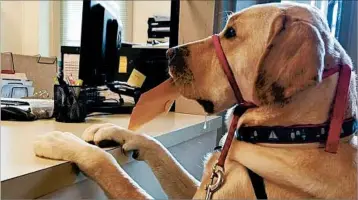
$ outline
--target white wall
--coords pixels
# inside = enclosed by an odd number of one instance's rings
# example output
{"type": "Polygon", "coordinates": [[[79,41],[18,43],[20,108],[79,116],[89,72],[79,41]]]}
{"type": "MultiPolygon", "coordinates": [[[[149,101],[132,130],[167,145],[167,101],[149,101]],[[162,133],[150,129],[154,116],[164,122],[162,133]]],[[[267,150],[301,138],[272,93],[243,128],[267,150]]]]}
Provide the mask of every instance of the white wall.
{"type": "Polygon", "coordinates": [[[27,55],[35,55],[40,53],[39,50],[39,16],[40,6],[39,1],[22,1],[22,24],[17,24],[14,26],[21,26],[23,27],[22,32],[22,54],[27,55]]]}
{"type": "Polygon", "coordinates": [[[50,47],[49,42],[50,31],[49,27],[50,23],[49,16],[50,11],[49,8],[49,1],[1,1],[1,14],[0,18],[1,22],[1,52],[12,52],[17,54],[32,55],[40,54],[44,56],[49,56],[50,47]]]}
{"type": "Polygon", "coordinates": [[[171,3],[169,0],[153,1],[141,1],[135,0],[137,1],[133,1],[133,30],[132,32],[133,36],[132,38],[134,43],[146,43],[147,41],[147,31],[148,27],[147,22],[148,18],[154,15],[163,15],[170,16],[170,11],[171,3]]]}
{"type": "Polygon", "coordinates": [[[1,13],[0,17],[1,31],[1,50],[2,52],[6,52],[10,51],[16,53],[22,53],[22,37],[23,33],[22,18],[22,2],[18,1],[2,1],[1,4],[1,13]]]}
{"type": "Polygon", "coordinates": [[[38,32],[39,48],[39,54],[43,55],[44,56],[49,56],[50,50],[50,20],[51,22],[50,13],[51,12],[50,5],[50,1],[39,1],[39,5],[38,7],[40,12],[39,13],[39,18],[38,22],[40,23],[39,26],[38,32]]]}

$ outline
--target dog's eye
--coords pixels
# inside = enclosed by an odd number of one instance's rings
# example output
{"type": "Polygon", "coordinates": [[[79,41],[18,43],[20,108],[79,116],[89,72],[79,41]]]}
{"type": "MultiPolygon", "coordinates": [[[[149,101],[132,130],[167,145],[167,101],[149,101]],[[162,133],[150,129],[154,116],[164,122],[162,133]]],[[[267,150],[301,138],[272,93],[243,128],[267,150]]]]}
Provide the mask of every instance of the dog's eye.
{"type": "Polygon", "coordinates": [[[234,28],[230,27],[225,31],[224,35],[226,39],[227,38],[231,38],[236,36],[236,32],[234,28]]]}

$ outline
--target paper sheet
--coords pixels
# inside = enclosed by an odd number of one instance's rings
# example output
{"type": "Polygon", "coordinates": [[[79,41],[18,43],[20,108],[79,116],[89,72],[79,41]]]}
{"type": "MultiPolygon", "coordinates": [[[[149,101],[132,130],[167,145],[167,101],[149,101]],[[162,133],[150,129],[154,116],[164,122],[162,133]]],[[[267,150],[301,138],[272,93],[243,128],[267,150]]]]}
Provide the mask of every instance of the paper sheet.
{"type": "Polygon", "coordinates": [[[141,88],[146,78],[146,76],[139,71],[135,69],[133,69],[131,74],[127,82],[128,85],[135,87],[141,88]]]}
{"type": "Polygon", "coordinates": [[[1,78],[4,79],[14,79],[27,80],[27,77],[25,73],[17,73],[13,74],[1,74],[1,78]]]}
{"type": "Polygon", "coordinates": [[[78,54],[64,54],[63,66],[64,80],[72,80],[77,81],[79,78],[79,69],[80,55],[78,54]]]}

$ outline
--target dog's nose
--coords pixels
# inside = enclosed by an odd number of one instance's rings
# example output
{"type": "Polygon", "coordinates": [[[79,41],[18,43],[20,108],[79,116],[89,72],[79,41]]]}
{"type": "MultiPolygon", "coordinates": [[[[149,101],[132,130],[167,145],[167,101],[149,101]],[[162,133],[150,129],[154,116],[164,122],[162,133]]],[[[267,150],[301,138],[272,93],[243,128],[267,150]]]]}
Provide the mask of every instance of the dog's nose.
{"type": "Polygon", "coordinates": [[[172,48],[168,49],[166,54],[168,61],[168,65],[176,70],[180,70],[184,69],[185,65],[186,65],[185,60],[188,55],[188,51],[187,48],[179,47],[174,47],[176,48],[172,48]]]}
{"type": "Polygon", "coordinates": [[[166,56],[169,61],[169,62],[174,59],[177,53],[177,48],[171,48],[167,50],[166,55],[166,56]]]}

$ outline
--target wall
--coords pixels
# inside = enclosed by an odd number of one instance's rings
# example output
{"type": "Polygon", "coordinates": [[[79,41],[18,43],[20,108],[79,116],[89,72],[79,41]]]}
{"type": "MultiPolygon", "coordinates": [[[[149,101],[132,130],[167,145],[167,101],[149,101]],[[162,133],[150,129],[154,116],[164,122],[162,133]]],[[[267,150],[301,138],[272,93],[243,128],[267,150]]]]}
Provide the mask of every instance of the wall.
{"type": "MultiPolygon", "coordinates": [[[[194,41],[205,38],[212,34],[214,29],[215,3],[214,1],[181,1],[180,7],[179,26],[179,45],[194,41]]],[[[193,114],[204,115],[206,114],[203,108],[195,101],[181,97],[176,100],[175,111],[180,113],[193,114]]]]}
{"type": "Polygon", "coordinates": [[[6,52],[10,51],[16,53],[22,53],[22,34],[23,30],[22,21],[22,2],[18,1],[2,1],[1,4],[1,17],[0,15],[1,23],[0,21],[1,27],[1,50],[2,52],[6,52]]]}
{"type": "Polygon", "coordinates": [[[17,54],[32,55],[40,54],[44,56],[49,56],[50,52],[50,14],[50,1],[2,1],[1,4],[1,52],[12,52],[17,54]]]}
{"type": "Polygon", "coordinates": [[[38,35],[37,33],[38,38],[38,42],[39,50],[38,49],[39,54],[43,55],[44,56],[49,56],[50,48],[50,24],[51,26],[50,19],[51,21],[50,14],[50,1],[39,1],[39,5],[36,7],[39,9],[38,14],[39,12],[38,20],[39,24],[38,29],[38,35]]]}
{"type": "Polygon", "coordinates": [[[170,16],[170,9],[171,3],[169,0],[155,1],[139,1],[135,0],[137,1],[133,1],[133,36],[132,38],[134,43],[146,43],[147,41],[147,31],[148,27],[147,22],[148,18],[154,15],[163,15],[170,16]]]}
{"type": "Polygon", "coordinates": [[[22,7],[22,23],[15,26],[20,26],[22,25],[23,29],[22,30],[22,54],[27,55],[35,55],[40,53],[39,50],[39,16],[40,6],[39,1],[21,1],[23,2],[22,7]]]}

